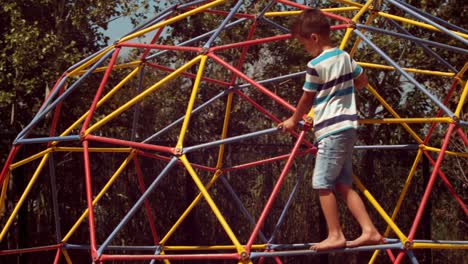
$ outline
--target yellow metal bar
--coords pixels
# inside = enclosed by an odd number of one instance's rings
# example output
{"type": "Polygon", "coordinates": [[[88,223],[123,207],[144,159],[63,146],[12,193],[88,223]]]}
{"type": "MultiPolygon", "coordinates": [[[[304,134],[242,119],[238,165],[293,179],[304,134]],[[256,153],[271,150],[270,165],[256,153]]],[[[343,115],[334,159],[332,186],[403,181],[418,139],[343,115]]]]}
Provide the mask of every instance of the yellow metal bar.
{"type": "Polygon", "coordinates": [[[402,242],[404,244],[408,243],[408,239],[402,232],[394,222],[388,215],[385,211],[375,199],[372,195],[365,187],[357,176],[353,175],[353,180],[354,182],[358,188],[364,195],[377,211],[387,223],[395,233],[402,242]]]}
{"type": "Polygon", "coordinates": [[[468,244],[460,244],[440,243],[426,243],[414,242],[413,247],[415,249],[468,249],[468,244]]]}
{"type": "MultiPolygon", "coordinates": [[[[438,76],[445,77],[454,77],[456,73],[450,72],[445,72],[428,70],[424,70],[412,68],[401,68],[404,70],[408,72],[423,74],[438,76]]],[[[363,67],[368,68],[372,68],[384,70],[394,70],[396,69],[392,66],[385,65],[372,63],[364,62],[356,62],[363,67]]]]}
{"type": "MultiPolygon", "coordinates": [[[[444,153],[448,155],[456,156],[461,157],[468,157],[468,153],[457,152],[449,151],[446,150],[444,153]]],[[[430,151],[433,152],[439,152],[441,151],[440,148],[436,148],[427,146],[424,146],[424,150],[430,151]]]]}
{"type": "Polygon", "coordinates": [[[365,119],[359,120],[359,123],[364,124],[379,124],[408,123],[453,123],[452,119],[448,117],[442,117],[438,118],[393,118],[371,119],[365,119]]]}
{"type": "Polygon", "coordinates": [[[339,49],[344,50],[347,42],[349,39],[351,35],[351,32],[354,30],[351,28],[347,28],[344,36],[339,47],[339,49]]]}
{"type": "MultiPolygon", "coordinates": [[[[302,11],[303,10],[300,10],[296,11],[283,11],[267,12],[263,15],[266,17],[275,17],[290,16],[299,15],[302,11]]],[[[338,13],[340,12],[355,11],[360,9],[356,7],[338,7],[336,8],[326,8],[320,9],[321,11],[331,13],[338,13]]]]}
{"type": "Polygon", "coordinates": [[[68,76],[72,76],[77,75],[77,73],[81,71],[91,65],[97,61],[102,57],[108,52],[113,49],[114,49],[114,45],[110,46],[98,54],[94,57],[90,59],[86,62],[81,65],[66,75],[68,76]]]}
{"type": "MultiPolygon", "coordinates": [[[[365,5],[361,7],[361,8],[358,12],[352,19],[352,21],[356,23],[361,16],[366,12],[371,4],[372,4],[373,0],[368,0],[365,5]]],[[[351,32],[355,29],[351,28],[348,28],[347,27],[346,32],[342,40],[339,48],[343,50],[348,42],[349,39],[351,35],[351,32]]]]}
{"type": "Polygon", "coordinates": [[[176,148],[182,148],[184,139],[185,139],[185,135],[187,131],[191,116],[191,113],[193,110],[198,93],[198,89],[200,85],[201,79],[202,78],[207,59],[208,57],[205,55],[201,55],[201,59],[200,64],[194,83],[192,90],[191,96],[188,103],[186,112],[179,136],[176,146],[176,148]]]}
{"type": "MultiPolygon", "coordinates": [[[[141,64],[142,62],[139,60],[137,60],[132,62],[120,64],[115,65],[112,67],[114,70],[119,69],[125,69],[131,67],[137,66],[141,64]]],[[[106,69],[107,71],[108,66],[104,66],[106,67],[99,67],[92,72],[95,73],[104,72],[106,69]]],[[[77,73],[77,75],[81,75],[85,73],[87,71],[81,71],[77,73]]]]}
{"type": "Polygon", "coordinates": [[[346,4],[350,6],[359,7],[357,8],[362,8],[363,6],[363,5],[353,1],[347,0],[335,0],[336,2],[340,2],[346,4]]]}
{"type": "Polygon", "coordinates": [[[145,97],[152,92],[168,82],[199,61],[202,56],[203,55],[199,55],[184,65],[168,75],[152,86],[148,88],[144,91],[129,101],[107,116],[90,127],[84,132],[85,136],[97,129],[109,121],[129,108],[145,97]]]}
{"type": "MultiPolygon", "coordinates": [[[[229,124],[231,110],[232,108],[233,98],[234,94],[232,92],[228,94],[226,106],[225,111],[222,134],[221,135],[221,139],[225,139],[227,137],[229,124]]],[[[218,153],[218,157],[216,167],[218,169],[222,168],[223,164],[223,161],[225,146],[224,144],[221,144],[218,153]]]]}
{"type": "MultiPolygon", "coordinates": [[[[102,153],[106,152],[115,153],[127,153],[132,151],[132,149],[130,148],[89,148],[89,152],[97,152],[102,153]]],[[[55,146],[54,151],[61,152],[83,152],[83,148],[81,147],[56,147],[55,146]]]]}
{"type": "Polygon", "coordinates": [[[190,175],[193,179],[195,183],[205,199],[215,215],[228,236],[231,240],[235,246],[239,254],[246,252],[244,248],[240,243],[230,227],[216,205],[196,173],[192,167],[185,154],[182,154],[179,158],[182,162],[190,175]]]}
{"type": "Polygon", "coordinates": [[[4,207],[6,198],[6,193],[8,188],[10,176],[11,176],[11,172],[9,170],[4,180],[2,187],[0,198],[0,215],[3,215],[4,211],[4,207]]]}
{"type": "MultiPolygon", "coordinates": [[[[121,81],[102,98],[98,101],[98,103],[96,107],[96,109],[98,108],[118,91],[125,84],[135,76],[140,70],[142,66],[141,65],[136,68],[121,81]]],[[[59,136],[65,136],[72,132],[73,128],[74,129],[80,124],[84,121],[89,113],[89,111],[88,111],[84,114],[76,121],[66,130],[59,136]]],[[[56,143],[55,141],[53,144],[56,143]]]]}
{"type": "Polygon", "coordinates": [[[45,155],[50,153],[51,151],[52,153],[52,148],[48,148],[44,150],[31,156],[27,158],[17,162],[10,165],[10,170],[12,170],[25,164],[42,157],[45,155]]]}
{"type": "MultiPolygon", "coordinates": [[[[378,93],[369,83],[367,86],[367,88],[375,97],[394,117],[399,118],[401,117],[393,110],[393,109],[378,93]]],[[[423,140],[405,123],[403,123],[401,124],[410,135],[412,135],[415,140],[420,144],[424,143],[423,142],[423,140]]]]}
{"type": "MultiPolygon", "coordinates": [[[[202,245],[198,246],[163,246],[162,248],[166,251],[198,251],[217,250],[230,250],[235,249],[237,248],[233,245],[227,245],[207,246],[202,245]]],[[[252,245],[252,249],[257,250],[259,250],[266,249],[267,245],[265,244],[255,244],[257,245],[252,245]]]]}
{"type": "Polygon", "coordinates": [[[0,241],[2,241],[12,223],[13,223],[21,207],[26,199],[28,195],[35,183],[39,175],[47,161],[50,153],[46,153],[48,154],[44,155],[39,165],[36,169],[33,175],[25,189],[19,200],[7,221],[1,233],[0,234],[0,241]]]}
{"type": "MultiPolygon", "coordinates": [[[[95,206],[103,196],[104,196],[115,181],[128,164],[133,158],[136,153],[135,151],[130,153],[130,154],[123,162],[116,171],[94,199],[92,203],[94,207],[95,206]]],[[[85,209],[85,210],[69,231],[62,240],[61,243],[66,243],[86,217],[87,217],[89,212],[88,208],[85,209]]]]}
{"type": "Polygon", "coordinates": [[[118,41],[118,43],[124,42],[129,40],[143,35],[158,28],[171,24],[178,21],[209,8],[220,4],[224,2],[224,0],[217,0],[204,5],[197,8],[195,8],[184,13],[166,20],[156,24],[152,26],[139,31],[125,37],[118,41]]]}
{"type": "Polygon", "coordinates": [[[64,256],[67,263],[68,264],[72,264],[72,261],[69,255],[67,250],[66,249],[62,249],[62,252],[64,256]]]}
{"type": "MultiPolygon", "coordinates": [[[[199,193],[176,222],[170,229],[164,237],[160,240],[160,245],[164,245],[172,235],[186,218],[193,209],[199,202],[203,196],[202,197],[202,193],[199,193]]],[[[205,188],[208,190],[212,187],[212,185],[216,182],[220,175],[222,175],[222,171],[218,170],[219,171],[216,171],[212,178],[208,183],[205,188]]]]}
{"type": "MultiPolygon", "coordinates": [[[[391,221],[395,221],[404,199],[405,198],[415,173],[418,166],[418,164],[421,159],[423,152],[421,148],[420,148],[416,156],[415,161],[414,161],[407,178],[402,191],[397,202],[391,217],[391,221]]],[[[371,259],[368,264],[373,264],[378,255],[380,251],[381,250],[375,250],[371,259]]],[[[387,226],[387,227],[384,233],[384,237],[388,237],[389,234],[391,230],[390,226],[387,226]]]]}
{"type": "MultiPolygon", "coordinates": [[[[440,32],[440,30],[435,27],[425,23],[416,21],[399,16],[393,15],[383,12],[378,12],[379,15],[383,17],[387,18],[406,23],[423,28],[438,32],[440,32]]],[[[450,30],[453,33],[466,39],[467,37],[468,39],[468,34],[464,34],[459,32],[450,30]]]]}
{"type": "Polygon", "coordinates": [[[454,115],[459,118],[462,110],[465,103],[466,98],[468,94],[468,82],[466,82],[461,95],[456,109],[454,115]]]}

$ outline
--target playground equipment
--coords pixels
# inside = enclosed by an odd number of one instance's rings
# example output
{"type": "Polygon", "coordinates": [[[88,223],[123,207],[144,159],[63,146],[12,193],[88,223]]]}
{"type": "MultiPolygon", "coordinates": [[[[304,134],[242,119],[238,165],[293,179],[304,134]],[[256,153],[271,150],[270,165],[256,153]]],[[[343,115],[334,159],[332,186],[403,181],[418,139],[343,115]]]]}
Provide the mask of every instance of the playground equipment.
{"type": "MultiPolygon", "coordinates": [[[[51,178],[58,243],[50,245],[39,244],[34,248],[0,249],[0,256],[43,251],[56,251],[55,264],[63,257],[68,263],[74,262],[69,252],[76,250],[89,250],[91,258],[94,262],[148,260],[169,262],[175,260],[230,260],[241,263],[262,262],[269,257],[279,264],[285,256],[317,254],[309,249],[310,241],[298,241],[299,244],[285,244],[275,241],[275,233],[286,215],[296,193],[295,187],[286,203],[272,235],[268,238],[261,232],[272,207],[295,159],[306,154],[312,158],[317,149],[307,138],[310,124],[306,120],[300,133],[293,133],[295,144],[290,152],[226,167],[226,146],[256,138],[278,134],[278,129],[270,124],[279,122],[285,116],[276,116],[249,96],[248,89],[254,90],[289,112],[295,108],[269,88],[268,84],[282,82],[302,76],[305,72],[295,72],[265,80],[258,80],[245,64],[251,48],[272,43],[284,42],[290,38],[287,27],[274,19],[296,15],[308,6],[288,0],[264,1],[263,5],[246,4],[242,1],[202,1],[198,0],[169,7],[154,18],[123,37],[118,41],[72,66],[60,77],[32,121],[17,136],[0,176],[2,189],[0,202],[3,207],[7,198],[8,183],[13,171],[27,164],[39,162],[15,207],[5,215],[0,227],[0,241],[4,239],[15,223],[15,218],[47,164],[51,178]],[[80,162],[83,166],[87,205],[82,215],[69,230],[61,230],[58,212],[57,186],[65,176],[54,173],[57,163],[53,157],[60,153],[82,153],[80,162]],[[148,127],[152,136],[140,140],[137,131],[141,103],[161,89],[177,89],[165,86],[173,80],[191,80],[190,95],[185,105],[185,115],[160,129],[148,127]],[[246,209],[226,178],[226,173],[271,163],[283,160],[284,166],[277,178],[260,214],[253,216],[246,209]],[[165,215],[150,203],[150,198],[164,178],[181,171],[189,175],[200,192],[189,206],[165,231],[158,230],[154,219],[165,215]],[[99,213],[98,206],[126,168],[134,166],[141,192],[140,196],[109,234],[96,234],[95,220],[99,213]],[[202,201],[206,201],[232,245],[209,245],[210,241],[200,245],[172,245],[169,240],[190,213],[202,201]],[[220,133],[220,138],[194,145],[185,144],[190,131],[201,129],[190,120],[205,109],[222,98],[226,98],[223,124],[215,124],[220,133]],[[184,22],[187,18],[203,14],[222,17],[222,23],[195,38],[176,43],[161,43],[165,28],[184,22]],[[262,129],[239,135],[228,136],[230,118],[234,111],[232,104],[234,98],[245,101],[271,121],[262,129]],[[92,103],[83,106],[83,115],[63,131],[57,131],[63,106],[85,81],[93,76],[100,78],[100,86],[92,88],[92,103]],[[209,191],[214,184],[224,184],[250,229],[248,239],[241,240],[209,191]],[[153,242],[149,245],[121,245],[114,237],[140,210],[146,212],[153,242]],[[94,183],[97,176],[93,170],[93,153],[122,153],[127,156],[119,165],[114,174],[98,177],[109,177],[105,185],[97,187],[94,183]],[[116,121],[133,110],[128,126],[131,130],[130,138],[102,135],[105,126],[117,126],[116,121]],[[218,43],[218,36],[233,27],[246,27],[248,33],[243,41],[234,43],[218,43]],[[142,159],[164,164],[150,185],[145,185],[141,165],[142,159]],[[189,153],[216,148],[215,165],[197,164],[190,160],[189,153]],[[160,65],[158,59],[173,51],[187,59],[183,65],[160,65]],[[89,244],[73,244],[73,234],[87,221],[89,244]],[[127,86],[137,86],[136,94],[130,94],[122,105],[117,106],[107,103],[115,96],[125,93],[127,86]],[[28,144],[43,146],[43,150],[31,156],[18,160],[19,149],[28,144]],[[51,131],[49,137],[30,137],[35,127],[45,121],[50,122],[51,131]],[[199,96],[208,84],[218,87],[220,92],[198,105],[199,96]],[[157,142],[159,136],[178,131],[176,143],[172,145],[157,142]],[[230,79],[218,79],[211,71],[214,64],[229,73],[230,79]],[[260,37],[256,35],[256,27],[270,26],[276,35],[260,37]],[[142,78],[151,71],[158,71],[153,83],[146,85],[142,78]],[[138,60],[127,61],[131,56],[121,54],[130,49],[139,50],[138,60]],[[221,54],[233,49],[240,49],[240,57],[231,59],[221,54]],[[150,43],[142,43],[137,40],[144,36],[152,36],[150,43]],[[211,174],[209,181],[202,181],[200,173],[211,174]],[[109,79],[117,77],[120,81],[110,83],[109,79]]],[[[339,48],[345,48],[350,41],[354,41],[350,54],[358,53],[360,44],[370,47],[388,63],[378,64],[371,61],[358,61],[363,67],[398,72],[424,94],[439,111],[435,117],[402,117],[379,93],[378,88],[370,84],[367,89],[394,118],[360,120],[360,124],[392,124],[401,126],[414,139],[413,144],[360,146],[356,148],[393,149],[410,149],[418,151],[395,207],[391,213],[385,211],[357,176],[353,177],[357,186],[388,225],[385,244],[333,250],[329,252],[375,251],[370,262],[376,262],[380,251],[384,251],[393,263],[401,263],[406,256],[413,263],[418,263],[413,250],[429,248],[468,250],[468,241],[428,240],[416,238],[416,233],[435,182],[441,179],[465,214],[468,210],[464,202],[441,169],[446,154],[468,159],[468,153],[450,150],[450,137],[458,137],[466,146],[468,142],[466,131],[467,121],[461,116],[468,92],[468,85],[463,77],[468,67],[467,62],[462,69],[457,69],[429,47],[437,47],[450,53],[467,55],[468,31],[451,24],[398,0],[368,1],[364,4],[342,0],[337,7],[323,9],[334,23],[333,30],[344,32],[339,48]],[[413,42],[420,49],[437,59],[447,71],[435,71],[422,68],[409,68],[400,64],[372,41],[378,33],[413,42]],[[405,233],[395,221],[423,155],[432,163],[432,170],[409,232],[405,233]],[[425,74],[451,79],[452,84],[442,100],[413,76],[425,74]],[[441,33],[456,46],[420,38],[407,31],[408,26],[441,33]],[[430,146],[430,138],[436,126],[446,131],[440,146],[430,146]],[[386,20],[394,25],[396,32],[372,26],[375,20],[386,20]],[[430,124],[427,132],[423,137],[411,128],[411,124],[430,124]],[[385,6],[397,7],[406,17],[385,13],[385,6]],[[458,98],[455,109],[450,109],[448,101],[458,98]],[[388,237],[391,231],[395,238],[388,237]]]]}

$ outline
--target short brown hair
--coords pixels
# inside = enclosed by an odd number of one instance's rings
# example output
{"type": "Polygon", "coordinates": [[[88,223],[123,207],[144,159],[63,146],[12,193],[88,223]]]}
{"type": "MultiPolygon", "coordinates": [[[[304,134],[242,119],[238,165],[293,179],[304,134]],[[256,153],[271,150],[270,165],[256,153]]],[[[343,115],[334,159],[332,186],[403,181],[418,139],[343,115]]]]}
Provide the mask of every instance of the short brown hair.
{"type": "Polygon", "coordinates": [[[310,8],[303,11],[292,23],[290,28],[292,36],[296,37],[300,36],[304,38],[309,38],[311,34],[315,33],[316,34],[329,36],[330,32],[330,25],[329,21],[325,15],[319,9],[315,8],[310,8]]]}

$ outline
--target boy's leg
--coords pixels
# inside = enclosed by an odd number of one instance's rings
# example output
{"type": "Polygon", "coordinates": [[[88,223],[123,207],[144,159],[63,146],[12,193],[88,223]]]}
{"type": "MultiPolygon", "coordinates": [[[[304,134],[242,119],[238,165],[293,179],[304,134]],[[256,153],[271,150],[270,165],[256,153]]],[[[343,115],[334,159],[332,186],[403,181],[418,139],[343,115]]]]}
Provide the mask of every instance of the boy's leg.
{"type": "Polygon", "coordinates": [[[324,240],[317,244],[310,247],[310,249],[318,251],[344,247],[346,246],[346,239],[342,231],[339,220],[339,216],[336,198],[335,194],[332,190],[324,189],[319,189],[319,197],[322,210],[327,224],[328,230],[328,237],[324,240]]]}
{"type": "Polygon", "coordinates": [[[354,247],[373,244],[378,244],[382,239],[381,235],[376,228],[370,218],[363,202],[359,195],[350,186],[342,184],[337,184],[337,189],[341,194],[347,205],[349,209],[360,225],[362,230],[362,234],[356,239],[352,241],[348,241],[346,244],[347,247],[354,247]]]}

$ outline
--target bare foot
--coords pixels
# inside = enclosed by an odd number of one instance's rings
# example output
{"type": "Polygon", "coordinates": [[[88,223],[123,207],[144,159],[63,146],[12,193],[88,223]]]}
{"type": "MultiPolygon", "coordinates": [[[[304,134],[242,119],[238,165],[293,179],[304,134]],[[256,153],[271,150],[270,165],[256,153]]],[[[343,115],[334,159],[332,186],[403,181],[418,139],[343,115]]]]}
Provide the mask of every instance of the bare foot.
{"type": "Polygon", "coordinates": [[[335,237],[329,237],[321,242],[311,246],[310,249],[311,250],[319,251],[332,250],[330,249],[344,248],[346,245],[346,240],[344,236],[340,236],[342,237],[333,238],[335,237]]]}
{"type": "Polygon", "coordinates": [[[362,232],[361,236],[356,239],[355,240],[346,242],[346,246],[351,248],[356,247],[368,245],[373,245],[380,244],[383,240],[383,238],[377,230],[374,230],[370,232],[362,232]]]}

